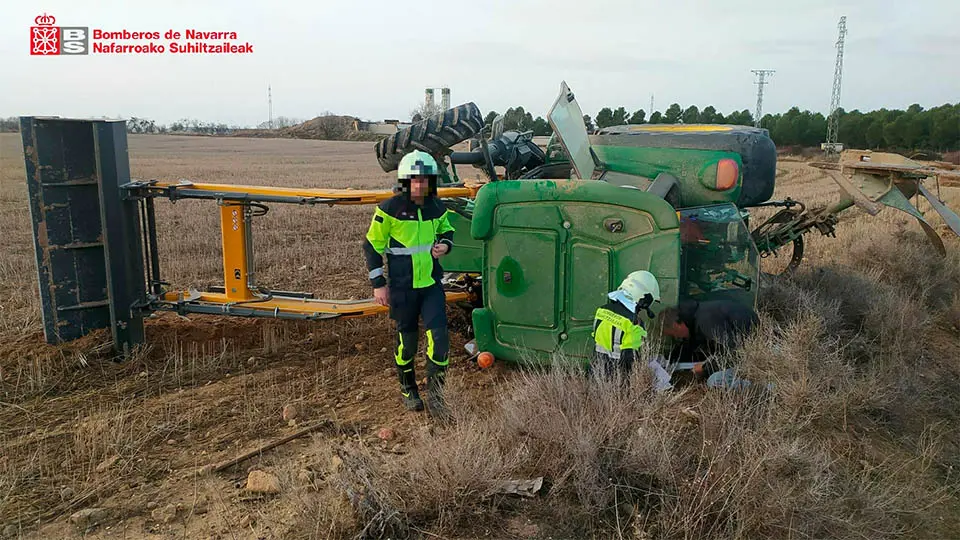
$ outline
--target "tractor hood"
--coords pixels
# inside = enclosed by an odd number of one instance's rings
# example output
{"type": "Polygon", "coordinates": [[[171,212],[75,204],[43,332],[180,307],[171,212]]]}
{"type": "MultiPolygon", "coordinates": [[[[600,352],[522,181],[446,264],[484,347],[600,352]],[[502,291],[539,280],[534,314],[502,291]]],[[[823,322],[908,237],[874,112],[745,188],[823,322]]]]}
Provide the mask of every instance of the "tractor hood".
{"type": "Polygon", "coordinates": [[[560,93],[548,114],[548,121],[566,153],[570,156],[575,175],[581,179],[590,179],[598,165],[598,161],[591,145],[584,120],[582,111],[572,92],[565,82],[561,82],[560,93]]]}

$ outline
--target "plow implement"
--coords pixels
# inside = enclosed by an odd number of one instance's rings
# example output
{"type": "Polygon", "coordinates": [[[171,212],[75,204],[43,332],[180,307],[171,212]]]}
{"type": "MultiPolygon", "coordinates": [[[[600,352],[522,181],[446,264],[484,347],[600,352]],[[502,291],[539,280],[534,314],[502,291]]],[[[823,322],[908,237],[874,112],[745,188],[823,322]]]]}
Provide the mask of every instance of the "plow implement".
{"type": "Polygon", "coordinates": [[[752,234],[762,257],[774,256],[781,247],[792,245],[793,249],[790,261],[784,272],[793,271],[803,259],[803,235],[814,230],[826,236],[834,236],[839,213],[855,206],[875,217],[885,206],[907,213],[915,218],[936,250],[943,256],[946,252],[942,239],[920,210],[920,198],[924,199],[954,234],[960,235],[960,217],[944,203],[940,188],[960,179],[960,172],[948,169],[932,167],[896,154],[855,150],[847,150],[842,153],[839,162],[813,162],[809,165],[822,170],[844,190],[846,196],[830,206],[807,210],[803,203],[789,199],[762,203],[756,206],[780,206],[784,208],[753,230],[752,234]]]}
{"type": "MultiPolygon", "coordinates": [[[[267,212],[266,202],[305,205],[374,205],[393,196],[392,190],[302,189],[201,183],[130,180],[127,154],[125,122],[50,118],[26,118],[21,125],[22,130],[46,339],[51,344],[73,339],[97,328],[110,328],[116,350],[124,354],[143,341],[143,317],[153,311],[309,320],[373,316],[389,310],[370,299],[346,301],[316,299],[312,293],[267,290],[256,283],[251,221],[267,212]],[[224,285],[206,290],[169,291],[161,276],[156,228],[155,199],[197,199],[215,201],[220,215],[224,285]]],[[[442,197],[473,197],[478,186],[453,185],[439,189],[442,197]]],[[[447,302],[462,302],[472,297],[466,290],[447,292],[447,302]]]]}

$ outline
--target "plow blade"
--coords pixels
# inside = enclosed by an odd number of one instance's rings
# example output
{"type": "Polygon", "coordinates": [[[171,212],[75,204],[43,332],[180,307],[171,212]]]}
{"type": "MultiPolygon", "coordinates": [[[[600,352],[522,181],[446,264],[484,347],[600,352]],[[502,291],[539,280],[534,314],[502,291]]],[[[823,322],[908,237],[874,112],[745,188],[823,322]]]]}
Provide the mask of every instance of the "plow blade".
{"type": "Polygon", "coordinates": [[[934,209],[941,217],[950,229],[960,237],[960,217],[943,203],[944,202],[931,193],[922,184],[918,186],[920,193],[931,205],[934,209]]]}
{"type": "Polygon", "coordinates": [[[897,209],[913,216],[918,222],[933,245],[942,256],[946,253],[943,241],[921,212],[909,202],[909,197],[923,196],[954,233],[960,236],[960,217],[946,205],[922,183],[926,180],[938,181],[941,175],[952,176],[952,172],[930,167],[897,154],[881,153],[856,150],[843,151],[839,163],[816,162],[810,165],[822,169],[846,191],[853,203],[871,215],[875,215],[885,206],[897,209]]]}
{"type": "Polygon", "coordinates": [[[918,209],[914,207],[899,189],[890,189],[878,202],[886,206],[900,210],[915,217],[930,241],[940,254],[942,256],[946,254],[945,247],[940,237],[929,223],[925,219],[918,209]]]}

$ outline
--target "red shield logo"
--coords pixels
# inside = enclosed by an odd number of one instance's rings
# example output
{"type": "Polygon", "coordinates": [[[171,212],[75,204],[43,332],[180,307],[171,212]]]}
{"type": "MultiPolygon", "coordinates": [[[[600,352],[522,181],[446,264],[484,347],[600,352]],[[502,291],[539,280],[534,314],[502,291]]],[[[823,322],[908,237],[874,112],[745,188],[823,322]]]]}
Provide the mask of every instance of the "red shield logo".
{"type": "Polygon", "coordinates": [[[45,14],[35,17],[35,23],[37,26],[30,27],[30,55],[59,55],[61,46],[60,39],[60,28],[54,25],[56,20],[55,17],[49,15],[45,14]]]}

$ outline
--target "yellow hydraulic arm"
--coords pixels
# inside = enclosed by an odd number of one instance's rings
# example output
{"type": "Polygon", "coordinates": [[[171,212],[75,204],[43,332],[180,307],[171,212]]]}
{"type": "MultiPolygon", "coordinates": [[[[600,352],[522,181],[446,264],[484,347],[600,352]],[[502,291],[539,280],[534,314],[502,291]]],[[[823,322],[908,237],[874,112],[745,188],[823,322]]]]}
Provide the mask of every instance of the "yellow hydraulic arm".
{"type": "MultiPolygon", "coordinates": [[[[165,196],[173,200],[188,198],[217,200],[220,206],[224,283],[222,290],[200,292],[195,290],[166,292],[160,295],[157,301],[160,307],[179,311],[248,316],[304,319],[350,318],[373,315],[388,311],[387,307],[378,305],[373,299],[354,301],[316,300],[308,294],[260,290],[255,283],[251,220],[255,203],[272,202],[302,204],[354,205],[375,204],[392,197],[395,193],[389,190],[371,190],[273,187],[184,182],[137,181],[128,185],[127,189],[144,190],[155,196],[165,196]]],[[[474,198],[481,185],[458,186],[438,188],[438,195],[443,198],[474,198]]],[[[470,294],[463,292],[447,292],[447,302],[467,300],[470,294]]]]}
{"type": "MultiPolygon", "coordinates": [[[[203,183],[195,183],[183,181],[177,183],[165,182],[142,183],[150,191],[160,191],[171,199],[186,198],[195,198],[240,201],[281,202],[307,204],[354,205],[375,204],[392,197],[395,193],[389,190],[368,190],[312,188],[291,188],[203,183]]],[[[442,198],[474,197],[481,186],[477,184],[438,188],[438,196],[442,198]]]]}

